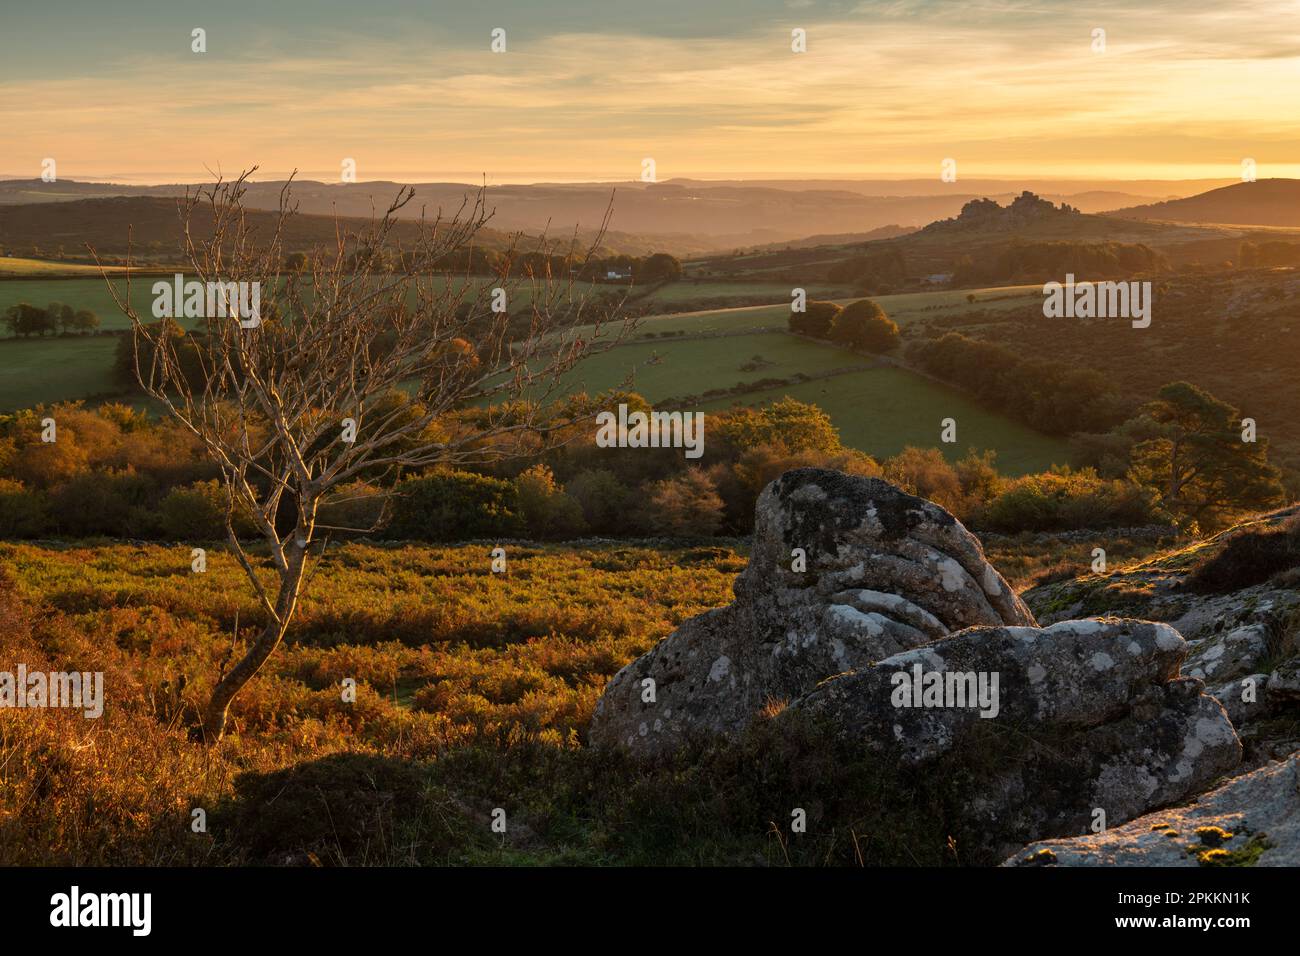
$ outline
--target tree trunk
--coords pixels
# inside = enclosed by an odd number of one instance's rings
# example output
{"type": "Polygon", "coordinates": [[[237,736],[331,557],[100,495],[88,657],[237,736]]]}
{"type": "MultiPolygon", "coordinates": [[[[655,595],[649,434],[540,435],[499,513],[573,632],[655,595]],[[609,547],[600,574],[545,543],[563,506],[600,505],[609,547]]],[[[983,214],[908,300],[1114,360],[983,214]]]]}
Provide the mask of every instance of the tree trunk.
{"type": "Polygon", "coordinates": [[[306,547],[295,542],[290,545],[286,568],[280,572],[280,587],[276,602],[276,618],[271,620],[241,660],[221,679],[213,690],[199,729],[203,740],[210,745],[219,741],[224,733],[229,705],[238,692],[251,680],[278,646],[286,632],[295,609],[305,566],[306,547]]]}

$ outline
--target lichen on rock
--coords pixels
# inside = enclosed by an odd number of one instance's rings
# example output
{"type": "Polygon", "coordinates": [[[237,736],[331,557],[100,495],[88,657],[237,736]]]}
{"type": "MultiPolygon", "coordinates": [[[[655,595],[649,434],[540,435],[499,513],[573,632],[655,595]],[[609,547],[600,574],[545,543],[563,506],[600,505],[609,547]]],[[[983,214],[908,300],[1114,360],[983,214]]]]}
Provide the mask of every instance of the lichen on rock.
{"type": "MultiPolygon", "coordinates": [[[[944,773],[984,746],[1005,759],[972,776],[961,813],[1002,853],[1039,837],[1081,833],[1099,809],[1113,825],[1193,796],[1239,764],[1242,746],[1220,702],[1204,693],[1202,680],[1180,674],[1189,646],[1177,630],[1166,623],[1116,618],[1074,619],[1039,628],[1030,611],[985,558],[978,540],[944,509],[883,482],[814,468],[783,474],[758,499],[751,561],[735,582],[735,602],[691,619],[612,679],[598,703],[588,735],[592,745],[626,747],[639,758],[673,753],[692,739],[737,737],[755,720],[810,721],[840,741],[907,766],[944,773]],[[897,695],[908,681],[926,685],[925,694],[897,695]]],[[[1258,657],[1252,636],[1243,632],[1231,670],[1247,667],[1258,657]]],[[[1201,656],[1201,673],[1219,673],[1214,652],[1201,656]]]]}

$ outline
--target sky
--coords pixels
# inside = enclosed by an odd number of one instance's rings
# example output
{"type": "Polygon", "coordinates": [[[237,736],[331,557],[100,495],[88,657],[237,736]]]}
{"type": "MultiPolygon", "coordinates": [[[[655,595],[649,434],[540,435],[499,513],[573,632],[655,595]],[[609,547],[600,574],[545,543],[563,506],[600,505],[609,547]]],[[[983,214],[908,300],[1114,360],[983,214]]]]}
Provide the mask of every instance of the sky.
{"type": "Polygon", "coordinates": [[[0,26],[0,176],[39,176],[43,159],[54,158],[59,178],[149,182],[197,181],[259,165],[258,178],[279,178],[294,168],[307,178],[338,180],[344,159],[355,159],[358,180],[530,182],[638,179],[652,158],[655,178],[830,178],[939,177],[944,159],[955,159],[957,177],[1237,178],[1243,158],[1254,159],[1259,177],[1300,176],[1300,0],[1065,2],[1046,0],[831,2],[812,0],[474,0],[220,0],[44,0],[6,4],[0,26]],[[195,28],[205,29],[207,53],[191,52],[195,28]],[[806,53],[790,50],[794,29],[806,31],[806,53]],[[495,28],[505,30],[506,53],[490,50],[495,28]]]}

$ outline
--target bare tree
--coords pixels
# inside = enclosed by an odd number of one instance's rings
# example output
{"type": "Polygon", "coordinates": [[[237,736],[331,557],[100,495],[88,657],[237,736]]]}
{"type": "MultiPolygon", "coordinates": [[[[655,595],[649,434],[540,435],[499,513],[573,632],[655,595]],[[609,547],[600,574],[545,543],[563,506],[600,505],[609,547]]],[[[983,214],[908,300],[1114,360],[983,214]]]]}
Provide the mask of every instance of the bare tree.
{"type": "Polygon", "coordinates": [[[506,250],[495,280],[472,276],[464,264],[489,216],[482,190],[450,218],[402,215],[415,193],[407,186],[385,211],[352,230],[337,220],[332,244],[289,259],[285,245],[298,211],[285,184],[277,212],[249,213],[243,204],[250,172],[188,194],[179,204],[184,261],[191,278],[217,290],[219,308],[203,316],[196,330],[187,333],[172,319],[140,318],[131,303],[129,266],[124,291],[104,275],[119,307],[133,325],[136,376],[143,390],[196,437],[219,468],[226,493],[226,530],[230,546],[255,590],[266,624],[233,667],[220,674],[198,728],[209,743],[222,737],[231,701],[274,652],[291,624],[316,543],[328,535],[317,519],[322,501],[346,483],[378,475],[389,484],[399,471],[435,465],[470,466],[532,452],[574,426],[574,417],[560,414],[561,377],[583,358],[622,340],[632,323],[603,320],[573,280],[603,239],[609,211],[594,241],[579,250],[576,231],[565,255],[572,267],[556,277],[547,268],[519,276],[515,247],[506,250]],[[258,315],[241,313],[236,301],[239,282],[261,290],[258,315]],[[500,305],[528,302],[526,329],[500,305]],[[259,567],[263,548],[275,573],[269,585],[259,567]],[[237,530],[250,518],[256,535],[237,530]],[[403,389],[410,400],[392,400],[403,389]]]}

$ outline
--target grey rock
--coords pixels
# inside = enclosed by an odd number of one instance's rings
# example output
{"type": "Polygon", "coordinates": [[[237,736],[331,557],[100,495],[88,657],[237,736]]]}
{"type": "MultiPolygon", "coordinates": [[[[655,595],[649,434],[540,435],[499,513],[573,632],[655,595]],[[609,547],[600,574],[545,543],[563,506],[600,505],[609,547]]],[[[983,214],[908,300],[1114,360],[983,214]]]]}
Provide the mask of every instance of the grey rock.
{"type": "Polygon", "coordinates": [[[1036,842],[1016,852],[1002,865],[1111,866],[1147,866],[1180,867],[1212,865],[1300,866],[1300,752],[1233,779],[1182,807],[1162,810],[1096,834],[1036,842]]]}
{"type": "Polygon", "coordinates": [[[788,708],[826,719],[837,733],[875,746],[896,749],[905,762],[916,763],[935,758],[950,749],[968,728],[983,720],[1088,728],[1123,716],[1154,687],[1160,689],[1177,676],[1186,645],[1180,635],[1167,625],[1139,621],[1102,619],[1064,622],[1046,628],[1026,627],[973,628],[828,680],[788,708]],[[974,706],[899,706],[899,675],[913,675],[919,672],[989,675],[999,703],[988,717],[974,706]]]}
{"type": "Polygon", "coordinates": [[[979,541],[942,507],[907,494],[887,482],[818,469],[798,469],[772,482],[758,499],[751,560],[734,585],[734,603],[691,619],[612,678],[595,710],[588,738],[594,745],[624,745],[643,755],[675,749],[689,735],[737,734],[761,711],[809,692],[824,678],[858,668],[973,625],[1033,625],[1033,616],[998,572],[985,559],[979,541]],[[807,567],[796,571],[795,549],[802,551],[807,567]]]}
{"type": "MultiPolygon", "coordinates": [[[[1199,679],[1179,674],[1190,647],[1176,629],[1165,623],[1117,618],[1070,620],[1043,628],[984,557],[978,541],[947,512],[881,481],[803,468],[772,482],[758,500],[751,562],[736,581],[734,603],[691,619],[612,679],[596,708],[588,737],[594,746],[625,746],[641,757],[672,751],[690,738],[736,735],[763,712],[777,721],[807,721],[895,766],[963,777],[962,821],[995,859],[1034,839],[1083,832],[1100,809],[1111,825],[1191,797],[1237,767],[1243,750],[1228,715],[1199,679]],[[935,675],[965,698],[927,699],[925,674],[935,675]],[[906,674],[922,680],[918,698],[900,697],[906,674]],[[993,753],[992,764],[971,774],[969,758],[993,753]]],[[[1244,621],[1200,647],[1199,670],[1224,676],[1262,660],[1259,634],[1244,621]]]]}
{"type": "Polygon", "coordinates": [[[1207,689],[1207,693],[1219,700],[1235,727],[1240,728],[1259,720],[1272,716],[1275,711],[1268,689],[1269,674],[1258,673],[1246,675],[1207,689]]]}
{"type": "Polygon", "coordinates": [[[1293,704],[1300,701],[1300,657],[1294,657],[1281,664],[1268,676],[1266,685],[1269,699],[1280,703],[1293,704]]]}
{"type": "MultiPolygon", "coordinates": [[[[1242,530],[1270,531],[1283,527],[1300,515],[1300,505],[1255,517],[1210,539],[1191,541],[1171,552],[1101,574],[1042,585],[1023,594],[1044,624],[1103,612],[1168,623],[1187,639],[1190,651],[1182,673],[1204,678],[1225,707],[1246,750],[1239,772],[1250,771],[1296,748],[1295,715],[1300,715],[1300,648],[1296,636],[1296,623],[1300,618],[1300,590],[1284,576],[1226,593],[1198,593],[1187,588],[1188,573],[1198,564],[1211,558],[1242,530]],[[1255,681],[1255,702],[1241,701],[1243,680],[1255,681]]],[[[1098,532],[1093,539],[1104,546],[1106,537],[1098,532]]]]}
{"type": "Polygon", "coordinates": [[[822,722],[830,732],[912,766],[929,765],[943,773],[946,755],[966,752],[982,729],[1007,729],[1007,737],[1026,741],[1010,767],[990,767],[971,783],[964,815],[999,850],[1042,836],[1083,831],[1097,808],[1113,823],[1196,794],[1239,764],[1242,748],[1220,702],[1203,694],[1201,681],[1177,676],[1187,645],[1167,624],[1114,619],[1063,622],[1044,629],[1027,627],[973,628],[828,680],[790,705],[777,720],[803,715],[822,722]],[[918,702],[905,691],[927,673],[967,676],[965,697],[918,702]],[[982,676],[984,687],[998,690],[973,701],[982,676]],[[1035,747],[1034,740],[1051,740],[1050,746],[1035,747]]]}
{"type": "Polygon", "coordinates": [[[1183,668],[1183,674],[1212,682],[1253,673],[1269,654],[1267,627],[1260,623],[1253,623],[1227,631],[1212,633],[1192,641],[1189,656],[1183,668]]]}

